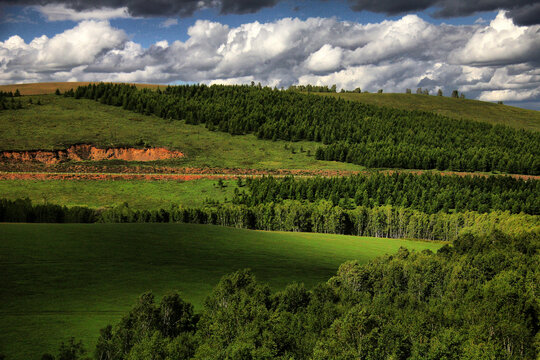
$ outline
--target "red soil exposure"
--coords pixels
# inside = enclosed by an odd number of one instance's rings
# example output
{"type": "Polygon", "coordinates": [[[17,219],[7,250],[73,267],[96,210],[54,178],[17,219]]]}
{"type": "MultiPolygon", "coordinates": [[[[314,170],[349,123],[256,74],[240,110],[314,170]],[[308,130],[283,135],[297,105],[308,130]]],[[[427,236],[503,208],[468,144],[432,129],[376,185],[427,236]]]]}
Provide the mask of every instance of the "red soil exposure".
{"type": "Polygon", "coordinates": [[[153,161],[185,157],[183,153],[162,148],[149,148],[145,149],[125,148],[114,148],[104,149],[85,144],[74,145],[65,150],[46,151],[44,150],[22,151],[4,151],[0,153],[0,161],[9,162],[35,162],[47,164],[57,164],[68,160],[77,161],[90,160],[95,161],[108,160],[145,161],[153,161]]]}

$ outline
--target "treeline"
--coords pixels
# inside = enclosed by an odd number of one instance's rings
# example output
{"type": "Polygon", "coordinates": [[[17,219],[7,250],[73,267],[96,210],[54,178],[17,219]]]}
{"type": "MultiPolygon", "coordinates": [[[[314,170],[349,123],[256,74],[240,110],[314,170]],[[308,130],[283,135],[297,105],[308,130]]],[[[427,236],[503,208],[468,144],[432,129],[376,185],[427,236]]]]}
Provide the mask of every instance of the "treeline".
{"type": "Polygon", "coordinates": [[[532,131],[518,130],[503,126],[449,118],[429,112],[411,111],[381,107],[340,99],[303,94],[295,90],[285,91],[257,86],[192,85],[170,86],[161,91],[138,90],[132,85],[106,84],[93,84],[78,88],[72,95],[76,98],[87,98],[148,115],[152,114],[167,119],[184,120],[189,124],[205,123],[208,129],[237,134],[253,133],[262,139],[297,141],[308,140],[330,145],[317,151],[317,158],[322,159],[351,162],[365,166],[470,171],[496,171],[540,175],[540,134],[532,131]]]}
{"type": "MultiPolygon", "coordinates": [[[[176,293],[165,295],[159,303],[151,292],[141,295],[135,305],[119,322],[101,329],[93,357],[100,360],[144,359],[165,360],[200,359],[334,359],[338,360],[353,359],[506,359],[535,360],[540,354],[538,284],[540,266],[538,262],[539,236],[535,234],[512,238],[496,232],[486,236],[462,236],[451,246],[445,245],[436,254],[430,251],[412,252],[402,248],[395,254],[378,258],[366,264],[350,261],[342,264],[334,277],[308,290],[303,284],[293,283],[280,291],[272,292],[269,286],[258,282],[250,271],[242,270],[223,277],[207,298],[199,314],[176,293]]],[[[84,352],[80,344],[72,341],[61,346],[57,359],[71,350],[73,360],[84,358],[84,352]]]]}
{"type": "Polygon", "coordinates": [[[517,234],[540,230],[540,220],[538,216],[497,211],[486,214],[475,212],[467,212],[451,214],[444,213],[428,214],[418,211],[401,207],[383,206],[369,208],[361,206],[350,209],[332,205],[329,201],[323,200],[313,203],[307,203],[294,200],[286,200],[279,203],[262,203],[255,206],[224,204],[195,208],[172,206],[168,209],[142,210],[130,208],[127,203],[108,209],[91,209],[83,207],[75,207],[71,208],[50,204],[33,205],[29,199],[11,201],[5,199],[0,201],[0,222],[47,222],[58,223],[69,222],[90,223],[94,222],[117,223],[188,223],[217,225],[249,229],[277,231],[310,232],[393,238],[411,238],[448,241],[455,240],[462,232],[470,232],[480,234],[496,229],[509,234],[517,234]]]}
{"type": "Polygon", "coordinates": [[[0,91],[0,110],[16,110],[24,108],[20,99],[15,100],[15,98],[19,98],[21,96],[19,90],[17,89],[14,94],[12,91],[8,92],[0,91]]]}
{"type": "Polygon", "coordinates": [[[455,175],[395,173],[391,174],[375,173],[368,175],[326,178],[322,177],[304,178],[287,177],[283,178],[267,177],[246,179],[246,190],[242,191],[235,190],[233,203],[253,206],[262,203],[275,202],[290,199],[313,202],[323,199],[331,201],[333,205],[338,205],[346,209],[362,206],[370,208],[385,205],[416,209],[425,213],[474,211],[482,213],[493,211],[508,211],[515,213],[540,214],[540,181],[531,179],[527,180],[518,179],[507,176],[459,176],[455,175]]]}

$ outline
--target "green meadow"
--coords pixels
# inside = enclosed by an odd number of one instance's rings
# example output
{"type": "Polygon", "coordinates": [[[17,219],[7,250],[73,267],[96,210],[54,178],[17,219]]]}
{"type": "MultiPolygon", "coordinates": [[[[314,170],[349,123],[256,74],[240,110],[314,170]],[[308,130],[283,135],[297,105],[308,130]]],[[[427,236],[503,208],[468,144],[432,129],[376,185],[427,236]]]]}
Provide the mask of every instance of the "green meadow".
{"type": "Polygon", "coordinates": [[[217,187],[217,180],[200,179],[187,181],[170,181],[166,180],[156,181],[134,180],[109,180],[105,181],[97,180],[0,180],[0,197],[13,200],[21,198],[29,198],[35,204],[51,203],[68,206],[85,206],[93,208],[113,207],[127,202],[130,207],[138,209],[150,209],[167,208],[171,205],[182,205],[186,207],[201,207],[207,199],[223,202],[232,199],[237,183],[233,180],[223,180],[224,188],[217,187]]]}
{"type": "Polygon", "coordinates": [[[0,288],[0,351],[10,359],[37,359],[45,352],[55,352],[60,342],[72,336],[82,339],[87,349],[92,350],[100,328],[119,319],[122,313],[127,311],[141,293],[151,290],[159,297],[170,291],[179,291],[185,299],[200,309],[205,298],[222,275],[244,268],[251,268],[259,280],[269,283],[272,288],[279,289],[292,282],[301,282],[310,287],[331,277],[343,261],[354,259],[364,262],[386,253],[395,253],[401,246],[418,250],[430,249],[434,251],[440,247],[440,243],[333,235],[299,233],[264,232],[203,225],[177,224],[0,224],[0,270],[2,277],[0,288]]]}

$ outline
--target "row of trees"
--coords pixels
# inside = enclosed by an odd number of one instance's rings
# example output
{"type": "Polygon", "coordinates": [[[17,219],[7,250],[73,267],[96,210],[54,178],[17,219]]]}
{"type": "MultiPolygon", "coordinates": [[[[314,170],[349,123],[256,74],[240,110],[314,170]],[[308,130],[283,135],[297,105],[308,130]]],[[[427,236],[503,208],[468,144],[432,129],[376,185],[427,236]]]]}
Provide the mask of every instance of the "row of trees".
{"type": "Polygon", "coordinates": [[[386,166],[390,167],[470,171],[495,171],[540,174],[540,133],[471,121],[450,119],[433,113],[386,108],[333,98],[304,94],[297,91],[284,91],[258,86],[188,85],[168,87],[163,91],[137,90],[134,86],[114,84],[94,84],[78,88],[74,93],[75,98],[88,98],[145,114],[153,114],[166,119],[184,120],[189,124],[205,123],[209,129],[237,134],[255,133],[260,139],[305,140],[320,142],[332,146],[318,150],[318,157],[330,160],[347,161],[369,166],[386,166]],[[444,160],[437,160],[442,153],[444,160]],[[411,162],[413,156],[418,159],[411,162]]]}
{"type": "Polygon", "coordinates": [[[322,177],[308,178],[295,178],[291,176],[283,178],[267,177],[246,179],[246,186],[244,191],[235,190],[233,203],[254,206],[262,203],[277,202],[288,199],[313,202],[323,199],[328,200],[334,205],[338,205],[346,209],[351,209],[357,206],[372,207],[390,205],[415,209],[426,213],[474,211],[485,213],[496,210],[517,213],[522,212],[535,215],[540,215],[540,180],[525,180],[504,176],[491,176],[487,177],[428,174],[392,173],[394,174],[374,173],[369,175],[327,178],[322,177]]]}
{"type": "MultiPolygon", "coordinates": [[[[453,90],[451,94],[451,97],[464,99],[465,97],[464,93],[459,94],[458,90],[453,90]]],[[[416,91],[416,94],[421,95],[429,95],[429,89],[423,89],[419,86],[416,91]]],[[[443,96],[443,92],[442,89],[438,89],[437,92],[437,96],[443,96]]],[[[405,92],[407,94],[411,94],[412,90],[408,87],[405,92]]]]}
{"type": "MultiPolygon", "coordinates": [[[[512,238],[498,232],[485,236],[462,236],[451,246],[444,246],[435,254],[430,251],[414,252],[401,248],[397,254],[384,256],[365,264],[352,261],[342,264],[334,277],[307,290],[302,284],[292,283],[279,292],[272,292],[268,285],[259,283],[250,271],[242,270],[223,277],[207,298],[200,313],[194,314],[193,307],[174,293],[163,297],[159,303],[151,293],[144,293],[129,312],[119,322],[101,329],[93,357],[100,360],[143,359],[165,360],[200,359],[232,360],[251,359],[449,359],[537,359],[540,353],[538,341],[540,312],[536,281],[540,275],[538,263],[539,237],[535,234],[512,238]]],[[[72,341],[75,356],[68,359],[81,359],[82,350],[72,341]]],[[[60,354],[66,353],[65,343],[60,350],[60,354]]]]}
{"type": "Polygon", "coordinates": [[[173,206],[167,209],[147,210],[131,209],[127,203],[104,211],[80,207],[68,208],[50,204],[44,205],[34,205],[28,200],[13,200],[0,200],[0,222],[103,222],[110,223],[153,222],[164,223],[175,222],[220,225],[240,228],[277,231],[311,232],[393,238],[417,238],[421,239],[451,241],[464,232],[485,233],[495,229],[511,234],[540,230],[540,221],[537,216],[496,211],[486,214],[467,212],[451,214],[442,213],[428,214],[418,211],[401,207],[381,206],[371,208],[360,206],[349,209],[334,205],[330,202],[323,200],[313,203],[305,203],[294,200],[286,200],[280,203],[265,203],[249,207],[245,205],[221,204],[199,208],[192,208],[173,206]]]}
{"type": "Polygon", "coordinates": [[[530,169],[536,169],[540,164],[537,156],[532,153],[516,157],[497,149],[492,149],[480,147],[460,148],[449,149],[445,148],[436,148],[420,145],[413,145],[404,143],[393,146],[383,142],[354,144],[346,142],[339,142],[323,147],[319,147],[315,152],[316,159],[334,161],[347,162],[374,168],[436,169],[440,170],[461,171],[471,172],[476,171],[489,172],[504,169],[509,173],[519,174],[528,173],[530,169]]]}

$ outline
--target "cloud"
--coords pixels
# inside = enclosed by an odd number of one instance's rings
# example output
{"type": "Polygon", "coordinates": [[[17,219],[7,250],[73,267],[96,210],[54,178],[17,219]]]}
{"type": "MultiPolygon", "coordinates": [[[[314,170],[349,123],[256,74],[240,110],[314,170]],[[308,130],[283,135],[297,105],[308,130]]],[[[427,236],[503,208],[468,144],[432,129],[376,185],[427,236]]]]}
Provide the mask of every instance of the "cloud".
{"type": "Polygon", "coordinates": [[[517,25],[527,25],[540,24],[540,0],[478,0],[474,1],[466,0],[347,0],[354,11],[369,11],[391,15],[395,15],[431,9],[436,9],[432,16],[444,18],[467,16],[480,12],[504,10],[509,10],[509,17],[513,19],[517,25]]]}
{"type": "Polygon", "coordinates": [[[79,11],[69,8],[62,4],[49,4],[42,6],[35,6],[34,9],[39,12],[49,21],[63,21],[67,20],[76,21],[76,22],[89,19],[100,20],[105,20],[119,18],[127,18],[131,17],[127,7],[113,8],[109,8],[105,7],[96,9],[87,9],[79,11]]]}
{"type": "Polygon", "coordinates": [[[113,51],[127,41],[127,35],[121,30],[112,28],[107,21],[90,21],[82,22],[73,28],[65,31],[51,38],[44,35],[34,39],[28,45],[18,36],[13,36],[4,42],[0,42],[0,62],[6,71],[19,71],[34,72],[36,77],[39,73],[68,69],[94,62],[109,51],[113,51]]]}
{"type": "Polygon", "coordinates": [[[481,27],[477,29],[464,47],[453,53],[451,60],[458,63],[465,64],[488,65],[500,65],[511,64],[520,62],[537,61],[540,65],[540,26],[535,26],[527,27],[514,25],[511,19],[507,18],[505,12],[501,11],[494,20],[490,22],[489,26],[481,27]]]}
{"type": "Polygon", "coordinates": [[[168,28],[172,26],[178,25],[178,19],[173,18],[169,18],[165,20],[160,24],[160,27],[164,28],[168,28]]]}
{"type": "Polygon", "coordinates": [[[343,50],[339,47],[334,47],[328,44],[324,44],[320,49],[313,53],[309,55],[306,61],[306,65],[307,69],[312,71],[316,73],[321,72],[325,72],[334,71],[340,68],[342,61],[342,56],[343,50]]]}
{"type": "MultiPolygon", "coordinates": [[[[221,14],[238,14],[255,13],[264,8],[273,7],[282,0],[160,0],[156,1],[138,0],[95,0],[91,1],[71,0],[0,0],[0,4],[49,6],[48,5],[61,6],[79,12],[94,11],[104,8],[113,9],[126,8],[130,16],[139,17],[188,17],[193,15],[196,11],[207,8],[217,9],[221,14]]],[[[540,24],[540,0],[478,0],[474,1],[466,0],[347,0],[352,10],[359,11],[369,11],[394,15],[433,9],[433,16],[444,18],[466,16],[472,15],[479,12],[505,10],[509,10],[509,17],[513,19],[516,24],[523,25],[540,24]]]]}
{"type": "Polygon", "coordinates": [[[129,16],[138,17],[170,17],[174,16],[183,17],[188,17],[193,15],[196,11],[208,8],[213,8],[218,9],[221,14],[239,14],[254,13],[264,8],[276,5],[281,0],[159,0],[155,1],[141,0],[95,0],[91,1],[69,0],[0,0],[0,5],[4,4],[24,6],[24,5],[35,6],[45,14],[50,13],[55,9],[58,14],[53,16],[52,19],[56,20],[62,17],[66,20],[74,20],[75,16],[73,12],[84,15],[93,14],[93,16],[79,19],[111,19],[114,14],[124,17],[124,10],[129,16]],[[115,14],[115,9],[121,12],[115,14]],[[101,17],[97,17],[102,12],[101,17]]]}
{"type": "Polygon", "coordinates": [[[516,26],[503,11],[490,24],[462,25],[432,24],[414,15],[408,15],[396,20],[367,24],[343,21],[333,18],[310,18],[305,20],[286,18],[267,23],[251,22],[234,27],[207,20],[198,20],[188,30],[186,41],[160,41],[146,48],[130,40],[124,32],[111,26],[107,21],[85,21],[51,38],[43,35],[27,43],[17,35],[0,43],[0,81],[4,83],[26,81],[119,81],[165,83],[180,81],[211,83],[241,83],[260,82],[264,85],[281,87],[296,84],[336,85],[340,88],[375,91],[382,88],[386,92],[402,92],[407,88],[424,87],[433,93],[440,87],[446,95],[455,89],[466,93],[469,98],[540,101],[540,71],[538,66],[539,32],[540,26],[516,26]]]}

